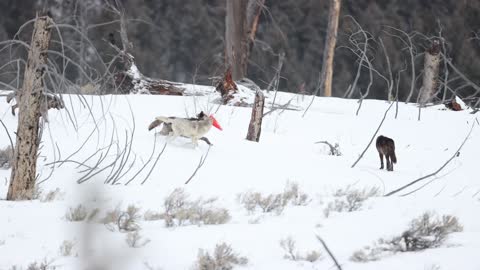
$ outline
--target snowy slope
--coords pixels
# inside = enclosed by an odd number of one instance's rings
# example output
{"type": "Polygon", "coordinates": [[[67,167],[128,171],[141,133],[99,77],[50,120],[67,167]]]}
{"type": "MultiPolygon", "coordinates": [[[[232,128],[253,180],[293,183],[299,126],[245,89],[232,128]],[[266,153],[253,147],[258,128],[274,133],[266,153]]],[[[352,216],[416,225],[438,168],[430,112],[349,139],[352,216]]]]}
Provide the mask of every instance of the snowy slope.
{"type": "MultiPolygon", "coordinates": [[[[238,269],[334,269],[333,263],[324,251],[315,236],[322,236],[344,269],[448,269],[480,270],[480,261],[476,257],[480,252],[480,180],[478,176],[480,129],[478,123],[458,156],[435,177],[426,180],[392,197],[379,196],[368,199],[359,211],[332,213],[326,218],[324,211],[337,189],[349,187],[358,189],[376,187],[384,194],[436,170],[453,155],[476,120],[468,111],[454,112],[432,107],[422,110],[421,121],[417,120],[418,108],[410,104],[399,104],[397,120],[394,105],[379,133],[394,138],[398,160],[393,172],[379,170],[378,155],[373,144],[355,168],[350,168],[370,139],[389,105],[386,101],[366,100],[356,117],[357,101],[334,98],[317,98],[307,115],[302,118],[302,111],[275,111],[264,118],[260,143],[245,141],[251,109],[218,105],[211,102],[219,97],[213,93],[203,97],[148,96],[144,95],[87,97],[64,96],[68,111],[51,111],[43,137],[43,146],[38,166],[43,193],[59,188],[63,196],[50,202],[33,201],[27,202],[0,201],[0,269],[9,269],[14,265],[26,267],[30,262],[51,259],[58,269],[92,269],[99,264],[105,269],[146,269],[146,263],[155,269],[191,269],[200,248],[211,252],[217,243],[226,242],[239,254],[249,259],[248,264],[238,269]],[[151,221],[140,220],[141,234],[151,241],[142,248],[129,248],[125,241],[125,233],[113,232],[98,222],[70,222],[64,217],[69,208],[82,204],[89,209],[100,208],[100,216],[119,205],[124,208],[131,204],[141,208],[142,217],[147,210],[162,212],[164,199],[177,187],[185,188],[191,199],[217,197],[216,205],[228,209],[232,219],[223,225],[192,225],[167,228],[163,220],[151,221]],[[410,220],[429,210],[457,216],[464,227],[463,232],[453,233],[442,247],[414,253],[399,253],[373,262],[359,263],[348,260],[353,252],[381,238],[397,235],[406,229],[410,220]],[[225,131],[211,130],[207,136],[213,144],[203,165],[188,185],[184,185],[209,149],[203,142],[195,149],[186,138],[169,142],[147,130],[148,124],[158,115],[192,116],[201,110],[213,112],[225,131]],[[238,195],[252,190],[266,194],[283,192],[287,182],[295,182],[311,198],[307,206],[287,206],[283,214],[248,212],[238,200],[238,195]],[[121,175],[126,172],[116,185],[103,184],[113,169],[108,168],[82,184],[76,183],[85,173],[74,162],[90,158],[85,164],[93,167],[101,157],[107,156],[100,167],[110,164],[129,141],[133,132],[133,144],[121,175]],[[323,252],[323,259],[314,262],[286,260],[279,242],[289,236],[295,239],[299,253],[315,250],[323,252]],[[61,256],[58,249],[64,240],[75,241],[74,256],[61,256]],[[326,145],[313,143],[322,140],[339,144],[343,156],[329,156],[326,145]],[[125,185],[150,157],[155,143],[154,160],[130,183],[125,185]],[[149,170],[166,142],[166,148],[150,175],[149,170]],[[427,186],[408,196],[397,196],[418,188],[429,181],[427,186]],[[52,162],[69,158],[69,162],[58,164],[52,172],[52,162]],[[112,141],[116,144],[106,153],[112,141]]],[[[291,105],[305,108],[311,98],[279,92],[276,102],[281,105],[293,98],[291,105]]],[[[16,117],[12,116],[6,103],[0,100],[0,117],[12,134],[16,127],[16,117]]],[[[0,199],[6,198],[10,170],[0,170],[0,199]]],[[[0,148],[10,145],[3,129],[0,133],[0,148]]]]}

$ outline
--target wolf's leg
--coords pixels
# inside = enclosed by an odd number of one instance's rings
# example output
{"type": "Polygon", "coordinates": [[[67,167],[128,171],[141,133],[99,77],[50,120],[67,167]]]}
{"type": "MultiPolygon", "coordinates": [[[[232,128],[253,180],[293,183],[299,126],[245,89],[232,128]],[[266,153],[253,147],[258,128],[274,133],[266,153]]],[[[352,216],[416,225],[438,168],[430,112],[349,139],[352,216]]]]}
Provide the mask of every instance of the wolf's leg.
{"type": "Polygon", "coordinates": [[[383,169],[384,168],[383,155],[380,151],[379,154],[381,165],[380,169],[383,169]]]}
{"type": "Polygon", "coordinates": [[[169,143],[175,140],[178,136],[175,132],[174,133],[173,131],[169,133],[167,137],[167,142],[169,142],[169,143]]]}
{"type": "Polygon", "coordinates": [[[390,155],[388,154],[389,155],[385,155],[387,163],[387,169],[388,171],[392,171],[393,169],[393,168],[390,155]]]}
{"type": "Polygon", "coordinates": [[[393,170],[393,162],[391,156],[390,158],[390,166],[392,172],[393,170]]]}
{"type": "Polygon", "coordinates": [[[192,143],[194,147],[197,147],[198,145],[198,139],[194,137],[190,138],[192,139],[192,143]]]}

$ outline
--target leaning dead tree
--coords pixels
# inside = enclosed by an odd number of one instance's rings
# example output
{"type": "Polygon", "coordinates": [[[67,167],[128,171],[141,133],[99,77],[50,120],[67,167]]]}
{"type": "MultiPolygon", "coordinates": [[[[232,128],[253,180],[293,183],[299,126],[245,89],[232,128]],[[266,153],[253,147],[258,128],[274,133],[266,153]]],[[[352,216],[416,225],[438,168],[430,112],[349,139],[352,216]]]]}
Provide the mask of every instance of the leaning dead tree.
{"type": "Polygon", "coordinates": [[[255,96],[255,100],[252,108],[252,112],[246,139],[252,141],[258,142],[260,138],[262,121],[263,117],[263,113],[265,101],[265,97],[262,91],[258,89],[255,96]]]}
{"type": "Polygon", "coordinates": [[[121,56],[120,58],[123,66],[122,70],[116,73],[114,78],[115,82],[115,88],[118,89],[120,93],[145,94],[178,95],[183,95],[186,90],[182,83],[177,83],[164,80],[149,78],[142,74],[135,63],[135,59],[132,54],[133,44],[129,41],[127,31],[127,22],[125,10],[119,1],[115,1],[115,5],[107,2],[107,8],[119,18],[120,34],[122,48],[118,47],[110,41],[110,46],[121,56]]]}
{"type": "Polygon", "coordinates": [[[327,36],[325,44],[321,75],[320,81],[324,83],[323,84],[322,91],[324,96],[332,96],[332,88],[333,66],[333,62],[336,43],[337,40],[338,24],[340,12],[341,0],[331,0],[330,3],[329,16],[328,21],[327,36]]]}
{"type": "Polygon", "coordinates": [[[431,45],[425,52],[424,60],[424,64],[423,83],[420,92],[420,105],[423,106],[433,98],[436,93],[438,87],[439,69],[441,57],[440,50],[440,42],[438,39],[434,39],[431,45]]]}
{"type": "Polygon", "coordinates": [[[14,160],[12,168],[9,189],[7,195],[7,200],[15,200],[32,199],[36,178],[36,168],[39,144],[40,144],[40,124],[41,108],[43,100],[43,78],[47,61],[47,55],[53,22],[50,17],[46,16],[36,18],[28,56],[27,64],[24,75],[23,87],[19,94],[17,101],[20,109],[16,138],[16,144],[14,152],[14,160]]]}

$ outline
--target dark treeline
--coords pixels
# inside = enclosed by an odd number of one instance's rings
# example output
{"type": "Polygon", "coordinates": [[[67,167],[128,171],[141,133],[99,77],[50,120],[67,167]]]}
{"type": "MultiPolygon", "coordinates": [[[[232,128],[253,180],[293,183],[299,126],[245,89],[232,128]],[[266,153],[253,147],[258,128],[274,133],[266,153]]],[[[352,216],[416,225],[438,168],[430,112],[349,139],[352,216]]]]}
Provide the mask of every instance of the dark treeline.
{"type": "MultiPolygon", "coordinates": [[[[403,31],[412,37],[416,78],[414,102],[420,87],[423,63],[422,53],[429,44],[428,38],[441,35],[444,39],[447,55],[459,70],[476,83],[480,83],[480,40],[475,37],[480,33],[480,0],[343,0],[342,4],[337,47],[334,61],[333,96],[343,96],[354,79],[358,68],[359,58],[347,47],[351,47],[351,34],[359,30],[352,18],[367,32],[370,39],[368,53],[374,68],[384,76],[388,77],[386,57],[379,41],[383,41],[395,78],[401,69],[399,99],[404,100],[409,93],[412,80],[410,54],[403,41],[407,38],[396,29],[403,31]]],[[[166,1],[162,0],[122,0],[128,20],[128,32],[137,64],[145,75],[180,82],[211,84],[213,76],[220,76],[224,71],[225,0],[166,1]]],[[[252,53],[249,60],[248,77],[265,89],[274,76],[280,54],[285,53],[279,91],[312,93],[318,82],[326,33],[329,0],[266,0],[252,53]]],[[[1,0],[0,5],[0,40],[12,39],[21,25],[34,17],[37,11],[49,11],[57,24],[71,24],[78,28],[82,35],[68,29],[62,29],[63,40],[72,50],[66,53],[81,59],[93,67],[97,66],[92,47],[82,36],[89,38],[98,52],[106,61],[115,54],[107,42],[119,42],[118,24],[116,15],[107,9],[104,0],[1,0]]],[[[374,83],[368,98],[387,99],[387,84],[378,74],[374,74],[374,83]]],[[[447,97],[457,90],[461,96],[465,97],[475,92],[469,87],[465,87],[463,81],[451,80],[447,97]]],[[[369,72],[363,68],[353,97],[359,97],[369,83],[369,72]]],[[[85,83],[82,75],[73,67],[67,76],[81,84],[85,83]]],[[[357,34],[352,38],[361,45],[364,40],[357,34]]],[[[1,74],[0,80],[9,80],[9,74],[1,74]]],[[[21,39],[30,40],[27,31],[21,39]]],[[[456,78],[450,69],[451,79],[456,78]]],[[[442,62],[441,75],[445,71],[442,62]]]]}

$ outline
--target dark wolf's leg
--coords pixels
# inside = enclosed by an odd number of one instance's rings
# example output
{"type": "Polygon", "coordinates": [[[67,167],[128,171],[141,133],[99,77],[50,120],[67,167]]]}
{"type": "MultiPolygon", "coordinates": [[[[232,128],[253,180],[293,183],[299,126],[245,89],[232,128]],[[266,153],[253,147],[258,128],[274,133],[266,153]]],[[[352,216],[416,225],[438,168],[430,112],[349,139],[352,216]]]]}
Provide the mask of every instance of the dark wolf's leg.
{"type": "Polygon", "coordinates": [[[383,155],[379,150],[379,155],[381,163],[381,165],[380,169],[383,169],[384,167],[383,159],[383,155]]]}
{"type": "Polygon", "coordinates": [[[392,171],[393,169],[392,163],[391,160],[390,154],[389,154],[385,155],[385,156],[387,164],[387,169],[388,171],[392,171]]]}

